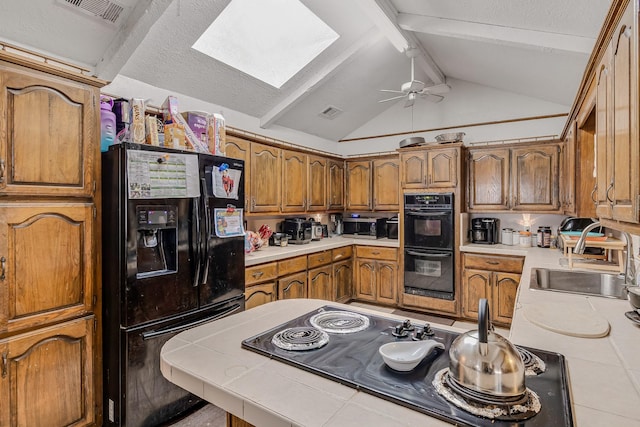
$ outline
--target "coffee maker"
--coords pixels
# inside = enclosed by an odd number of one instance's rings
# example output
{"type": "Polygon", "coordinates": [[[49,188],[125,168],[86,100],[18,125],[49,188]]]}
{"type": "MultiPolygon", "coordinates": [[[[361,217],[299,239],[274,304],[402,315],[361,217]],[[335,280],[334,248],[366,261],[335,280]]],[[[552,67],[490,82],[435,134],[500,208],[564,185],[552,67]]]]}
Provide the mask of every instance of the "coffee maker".
{"type": "Polygon", "coordinates": [[[495,244],[499,243],[499,219],[495,218],[473,218],[471,221],[470,237],[472,243],[485,244],[495,244]]]}

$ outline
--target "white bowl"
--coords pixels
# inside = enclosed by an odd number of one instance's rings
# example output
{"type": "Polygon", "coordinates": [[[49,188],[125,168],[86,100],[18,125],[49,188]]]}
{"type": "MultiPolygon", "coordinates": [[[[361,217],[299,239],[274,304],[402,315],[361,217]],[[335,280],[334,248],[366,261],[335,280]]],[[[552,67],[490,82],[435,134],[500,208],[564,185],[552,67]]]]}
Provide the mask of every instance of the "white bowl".
{"type": "Polygon", "coordinates": [[[413,369],[435,348],[439,348],[444,349],[444,345],[434,340],[425,340],[423,341],[411,341],[393,342],[382,345],[379,349],[379,352],[387,366],[394,370],[406,372],[413,369]]]}

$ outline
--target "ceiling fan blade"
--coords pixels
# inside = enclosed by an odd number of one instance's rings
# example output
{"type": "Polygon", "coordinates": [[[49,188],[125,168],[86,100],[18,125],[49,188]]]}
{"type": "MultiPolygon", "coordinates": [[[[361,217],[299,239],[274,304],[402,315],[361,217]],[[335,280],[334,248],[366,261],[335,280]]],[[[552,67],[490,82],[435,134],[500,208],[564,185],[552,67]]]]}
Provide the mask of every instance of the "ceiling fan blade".
{"type": "Polygon", "coordinates": [[[423,94],[422,96],[426,98],[430,101],[436,103],[441,102],[444,98],[444,97],[440,95],[430,94],[423,94]]]}
{"type": "Polygon", "coordinates": [[[395,90],[381,89],[379,91],[383,92],[396,93],[403,94],[406,92],[395,90]]]}
{"type": "Polygon", "coordinates": [[[424,88],[422,92],[424,93],[431,94],[441,94],[448,93],[450,90],[450,86],[449,86],[445,84],[441,84],[437,85],[424,88]]]}
{"type": "Polygon", "coordinates": [[[402,96],[398,96],[382,100],[381,100],[377,102],[385,102],[399,99],[402,98],[403,98],[407,95],[400,95],[402,96]]]}

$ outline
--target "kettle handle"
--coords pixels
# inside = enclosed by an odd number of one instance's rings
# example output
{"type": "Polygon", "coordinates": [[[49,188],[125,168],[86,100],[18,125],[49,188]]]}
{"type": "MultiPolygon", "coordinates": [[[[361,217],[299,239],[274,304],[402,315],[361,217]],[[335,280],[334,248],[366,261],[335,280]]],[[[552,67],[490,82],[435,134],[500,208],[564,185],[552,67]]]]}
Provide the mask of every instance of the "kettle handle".
{"type": "Polygon", "coordinates": [[[478,322],[478,338],[479,342],[484,344],[488,343],[488,334],[490,327],[489,307],[488,300],[484,298],[479,299],[478,322]]]}

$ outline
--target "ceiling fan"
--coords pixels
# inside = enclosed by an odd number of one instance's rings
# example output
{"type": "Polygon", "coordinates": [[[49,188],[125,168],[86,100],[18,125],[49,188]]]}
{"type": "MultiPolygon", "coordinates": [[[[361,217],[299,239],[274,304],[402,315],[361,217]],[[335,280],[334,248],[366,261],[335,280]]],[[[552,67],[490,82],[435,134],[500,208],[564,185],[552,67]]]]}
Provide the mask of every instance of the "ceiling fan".
{"type": "Polygon", "coordinates": [[[444,97],[440,95],[446,93],[451,89],[448,85],[442,84],[426,87],[425,83],[422,82],[415,79],[414,68],[414,56],[411,56],[411,81],[402,84],[400,91],[396,90],[382,89],[379,91],[384,92],[395,93],[402,94],[386,99],[378,101],[381,102],[385,102],[399,99],[407,97],[404,106],[404,108],[412,106],[418,97],[427,99],[432,102],[438,102],[442,101],[444,97]]]}

